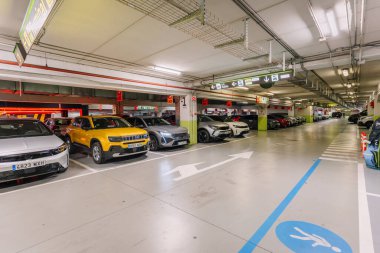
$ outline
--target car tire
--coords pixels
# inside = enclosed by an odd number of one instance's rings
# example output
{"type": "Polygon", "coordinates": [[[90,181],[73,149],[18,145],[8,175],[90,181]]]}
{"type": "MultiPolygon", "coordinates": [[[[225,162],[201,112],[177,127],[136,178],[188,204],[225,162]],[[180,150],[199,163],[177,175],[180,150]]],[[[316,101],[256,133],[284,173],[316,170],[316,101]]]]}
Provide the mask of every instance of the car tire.
{"type": "Polygon", "coordinates": [[[198,131],[198,142],[201,143],[208,143],[210,140],[210,136],[208,132],[209,131],[207,131],[203,129],[202,129],[198,131]]]}
{"type": "Polygon", "coordinates": [[[92,153],[93,161],[97,164],[101,164],[105,162],[105,157],[101,144],[98,142],[94,142],[91,146],[91,155],[92,153]]]}
{"type": "Polygon", "coordinates": [[[370,129],[373,123],[372,121],[369,121],[368,123],[367,121],[365,125],[367,129],[370,129]]]}
{"type": "Polygon", "coordinates": [[[151,151],[157,151],[159,148],[159,143],[157,137],[153,135],[150,135],[150,142],[149,147],[151,151]]]}
{"type": "Polygon", "coordinates": [[[75,153],[75,148],[72,142],[70,137],[68,136],[64,139],[66,139],[65,142],[66,142],[69,154],[71,154],[75,153]]]}

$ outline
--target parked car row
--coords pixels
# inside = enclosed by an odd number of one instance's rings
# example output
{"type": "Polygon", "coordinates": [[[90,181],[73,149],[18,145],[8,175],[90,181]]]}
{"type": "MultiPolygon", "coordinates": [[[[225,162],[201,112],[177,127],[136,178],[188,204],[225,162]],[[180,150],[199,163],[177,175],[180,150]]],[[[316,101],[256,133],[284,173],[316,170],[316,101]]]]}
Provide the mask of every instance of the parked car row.
{"type": "Polygon", "coordinates": [[[360,118],[360,117],[365,116],[367,116],[367,110],[365,110],[361,112],[356,114],[351,114],[353,115],[349,116],[348,121],[352,123],[357,124],[360,118]]]}
{"type": "Polygon", "coordinates": [[[374,117],[372,116],[361,116],[358,121],[357,124],[359,126],[364,126],[368,129],[370,129],[373,124],[374,120],[374,117]]]}

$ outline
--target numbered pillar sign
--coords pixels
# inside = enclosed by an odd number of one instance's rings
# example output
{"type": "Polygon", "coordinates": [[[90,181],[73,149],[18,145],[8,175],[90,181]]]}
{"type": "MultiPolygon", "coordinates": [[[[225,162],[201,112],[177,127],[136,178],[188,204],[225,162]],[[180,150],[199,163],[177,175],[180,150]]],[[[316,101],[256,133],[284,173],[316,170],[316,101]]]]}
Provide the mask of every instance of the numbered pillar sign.
{"type": "Polygon", "coordinates": [[[233,106],[232,105],[232,100],[231,102],[230,100],[226,102],[226,106],[229,107],[233,106]]]}
{"type": "Polygon", "coordinates": [[[167,97],[167,103],[169,104],[173,104],[174,103],[173,98],[173,96],[171,95],[167,97]]]}
{"type": "Polygon", "coordinates": [[[197,100],[196,96],[192,96],[192,101],[194,102],[198,101],[197,100]]]}
{"type": "Polygon", "coordinates": [[[208,99],[204,98],[203,100],[202,98],[202,104],[203,106],[207,106],[208,104],[208,99]]]}
{"type": "Polygon", "coordinates": [[[122,102],[123,100],[123,92],[121,91],[117,91],[117,95],[116,98],[117,102],[122,102]]]}

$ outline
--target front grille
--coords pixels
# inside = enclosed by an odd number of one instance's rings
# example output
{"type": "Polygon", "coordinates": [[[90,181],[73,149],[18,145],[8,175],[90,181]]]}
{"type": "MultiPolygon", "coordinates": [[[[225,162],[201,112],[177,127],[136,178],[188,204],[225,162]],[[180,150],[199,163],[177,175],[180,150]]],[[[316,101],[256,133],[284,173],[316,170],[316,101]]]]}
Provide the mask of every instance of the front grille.
{"type": "Polygon", "coordinates": [[[172,135],[175,140],[181,140],[188,139],[188,134],[186,133],[181,133],[177,134],[174,134],[172,135]]]}
{"type": "Polygon", "coordinates": [[[220,129],[218,130],[229,130],[229,127],[227,126],[223,126],[218,128],[220,129]]]}
{"type": "Polygon", "coordinates": [[[59,163],[52,163],[54,164],[49,164],[42,166],[32,168],[24,169],[25,170],[8,171],[0,172],[0,182],[4,182],[22,178],[30,177],[32,176],[58,172],[62,167],[59,163]]]}
{"type": "Polygon", "coordinates": [[[147,146],[146,144],[145,146],[133,148],[124,149],[123,153],[121,153],[121,155],[124,154],[130,154],[138,152],[146,151],[148,147],[147,146]]]}
{"type": "Polygon", "coordinates": [[[133,141],[137,140],[146,139],[148,138],[148,135],[144,134],[146,135],[137,135],[125,136],[121,137],[123,138],[123,141],[133,141]]]}
{"type": "Polygon", "coordinates": [[[30,153],[18,154],[14,155],[2,156],[0,158],[0,163],[18,162],[21,161],[36,159],[46,157],[52,156],[53,154],[53,150],[46,150],[44,151],[34,152],[30,153]]]}

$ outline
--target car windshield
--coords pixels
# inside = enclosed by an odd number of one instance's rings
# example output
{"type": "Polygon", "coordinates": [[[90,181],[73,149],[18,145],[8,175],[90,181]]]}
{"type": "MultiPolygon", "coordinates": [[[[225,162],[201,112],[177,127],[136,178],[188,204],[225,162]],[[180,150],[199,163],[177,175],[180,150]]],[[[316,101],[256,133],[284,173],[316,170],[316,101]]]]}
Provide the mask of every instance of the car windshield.
{"type": "Polygon", "coordinates": [[[146,122],[147,126],[162,126],[169,125],[171,124],[167,121],[161,118],[145,118],[144,121],[146,122]]]}
{"type": "Polygon", "coordinates": [[[25,137],[46,136],[53,135],[53,134],[42,122],[29,120],[1,120],[0,123],[0,139],[16,138],[21,137],[25,137]]]}
{"type": "Polygon", "coordinates": [[[118,128],[122,128],[131,127],[131,125],[123,119],[114,117],[106,117],[102,118],[93,118],[93,122],[95,130],[96,129],[105,129],[118,128]]]}
{"type": "Polygon", "coordinates": [[[71,121],[71,119],[56,119],[55,121],[55,125],[60,126],[65,126],[70,125],[71,121]]]}
{"type": "Polygon", "coordinates": [[[200,117],[199,121],[202,122],[208,122],[215,121],[213,119],[207,116],[204,115],[200,116],[200,117]]]}

